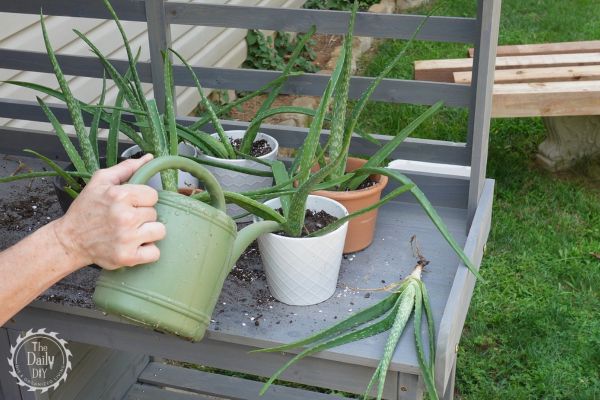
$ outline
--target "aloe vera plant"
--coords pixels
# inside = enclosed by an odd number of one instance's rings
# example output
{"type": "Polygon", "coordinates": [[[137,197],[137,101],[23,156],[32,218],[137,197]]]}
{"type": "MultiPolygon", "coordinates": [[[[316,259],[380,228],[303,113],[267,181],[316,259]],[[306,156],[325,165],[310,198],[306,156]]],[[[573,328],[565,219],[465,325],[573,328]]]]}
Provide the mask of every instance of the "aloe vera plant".
{"type": "Polygon", "coordinates": [[[418,362],[423,375],[426,388],[431,399],[439,399],[434,381],[435,339],[434,322],[428,292],[420,276],[428,262],[420,253],[414,236],[410,239],[418,261],[411,274],[399,282],[387,285],[383,290],[392,293],[374,305],[362,310],[346,319],[309,337],[288,344],[265,349],[260,349],[252,352],[282,352],[302,348],[302,350],[274,373],[262,387],[260,394],[264,394],[273,382],[278,379],[287,368],[304,358],[313,354],[389,331],[381,359],[364,393],[363,399],[369,398],[374,388],[377,400],[382,399],[386,375],[399,340],[410,317],[414,315],[414,338],[418,362]],[[424,343],[421,331],[424,310],[427,329],[426,343],[424,343]],[[424,352],[427,346],[428,355],[424,352]]]}

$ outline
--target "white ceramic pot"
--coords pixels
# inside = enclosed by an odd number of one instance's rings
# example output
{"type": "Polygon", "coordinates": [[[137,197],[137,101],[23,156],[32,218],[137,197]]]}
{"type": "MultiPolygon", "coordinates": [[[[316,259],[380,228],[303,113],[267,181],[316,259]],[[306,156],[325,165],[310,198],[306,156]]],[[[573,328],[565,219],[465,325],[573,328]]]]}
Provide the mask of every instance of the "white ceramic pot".
{"type": "MultiPolygon", "coordinates": [[[[204,165],[216,178],[224,190],[234,192],[242,192],[256,190],[272,186],[274,178],[251,175],[222,168],[204,165]]],[[[202,154],[200,157],[218,162],[225,163],[247,168],[269,171],[269,167],[247,159],[222,159],[202,154]]],[[[265,139],[272,148],[271,152],[257,158],[267,161],[272,161],[276,160],[278,151],[278,143],[273,137],[259,132],[255,140],[265,139]]],[[[237,205],[227,204],[227,214],[233,217],[247,213],[237,205]]],[[[242,139],[245,133],[245,130],[230,130],[224,132],[232,139],[242,139]]],[[[252,215],[237,220],[237,222],[248,222],[252,220],[252,215]]],[[[217,139],[220,137],[216,134],[211,135],[217,139]]]]}
{"type": "MultiPolygon", "coordinates": [[[[257,239],[262,260],[271,294],[278,300],[289,305],[312,305],[325,301],[333,295],[336,289],[348,223],[346,223],[334,231],[322,236],[307,238],[291,238],[272,233],[262,235],[257,239]]],[[[310,195],[307,202],[307,209],[318,211],[323,210],[332,215],[339,218],[349,215],[347,211],[339,202],[320,196],[310,195]]],[[[264,203],[275,210],[280,207],[280,199],[273,199],[264,203]]]]}
{"type": "MultiPolygon", "coordinates": [[[[179,170],[178,175],[178,188],[198,188],[199,180],[187,172],[179,170]]],[[[187,143],[181,142],[178,146],[178,151],[179,155],[197,157],[198,155],[198,150],[193,146],[187,143]]],[[[148,180],[146,184],[158,190],[162,190],[162,183],[160,178],[160,174],[156,174],[148,180]]],[[[135,145],[125,150],[121,155],[121,157],[126,159],[134,155],[140,151],[140,146],[135,145]]]]}

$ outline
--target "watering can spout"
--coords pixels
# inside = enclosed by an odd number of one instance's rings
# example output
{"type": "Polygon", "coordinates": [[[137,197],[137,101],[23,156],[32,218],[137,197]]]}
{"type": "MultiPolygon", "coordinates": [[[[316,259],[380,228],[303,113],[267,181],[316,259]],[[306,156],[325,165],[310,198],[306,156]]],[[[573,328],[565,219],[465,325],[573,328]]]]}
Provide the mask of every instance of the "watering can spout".
{"type": "Polygon", "coordinates": [[[232,262],[231,269],[235,263],[250,244],[262,234],[274,232],[281,230],[281,226],[278,222],[272,221],[259,221],[261,222],[256,222],[244,228],[238,232],[238,235],[234,244],[233,253],[231,258],[232,262]]]}

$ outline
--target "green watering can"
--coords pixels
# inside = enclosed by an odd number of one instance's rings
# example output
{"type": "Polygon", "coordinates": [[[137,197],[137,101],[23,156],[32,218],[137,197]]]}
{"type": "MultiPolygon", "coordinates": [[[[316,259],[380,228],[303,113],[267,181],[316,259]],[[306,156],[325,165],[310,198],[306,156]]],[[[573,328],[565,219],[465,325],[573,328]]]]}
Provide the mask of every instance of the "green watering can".
{"type": "Polygon", "coordinates": [[[97,307],[109,313],[119,315],[157,330],[171,333],[196,341],[203,338],[226,277],[235,262],[246,248],[261,234],[278,230],[278,223],[271,221],[262,221],[251,225],[238,232],[235,222],[225,213],[225,200],[223,192],[217,181],[209,171],[191,160],[176,156],[166,156],[154,159],[139,169],[130,180],[130,184],[142,184],[158,172],[168,169],[179,169],[189,172],[201,181],[210,195],[210,205],[175,192],[161,191],[156,206],[159,221],[166,225],[167,236],[156,244],[161,252],[160,260],[145,265],[129,268],[125,267],[112,271],[103,270],[97,282],[93,299],[97,307]]]}

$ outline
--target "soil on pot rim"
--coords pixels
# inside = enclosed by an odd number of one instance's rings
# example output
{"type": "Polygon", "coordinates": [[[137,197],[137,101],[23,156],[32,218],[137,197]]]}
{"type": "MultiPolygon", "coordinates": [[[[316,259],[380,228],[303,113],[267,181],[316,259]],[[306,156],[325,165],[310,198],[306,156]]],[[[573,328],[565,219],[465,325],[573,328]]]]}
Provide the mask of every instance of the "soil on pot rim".
{"type": "MultiPolygon", "coordinates": [[[[251,153],[250,155],[254,157],[260,157],[268,154],[272,152],[273,150],[269,143],[265,139],[255,140],[252,146],[251,153]]],[[[235,149],[239,151],[242,143],[242,139],[230,139],[231,144],[235,149]]]]}
{"type": "MultiPolygon", "coordinates": [[[[321,229],[338,220],[338,218],[329,214],[325,210],[317,211],[308,209],[305,213],[305,217],[304,226],[300,237],[305,237],[321,229]]],[[[278,235],[289,237],[290,236],[282,232],[277,232],[278,235]]],[[[283,213],[282,209],[280,208],[276,210],[281,214],[283,213]]]]}
{"type": "Polygon", "coordinates": [[[143,157],[146,153],[140,150],[140,151],[137,152],[129,156],[128,159],[139,159],[143,157]]]}

